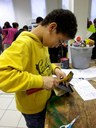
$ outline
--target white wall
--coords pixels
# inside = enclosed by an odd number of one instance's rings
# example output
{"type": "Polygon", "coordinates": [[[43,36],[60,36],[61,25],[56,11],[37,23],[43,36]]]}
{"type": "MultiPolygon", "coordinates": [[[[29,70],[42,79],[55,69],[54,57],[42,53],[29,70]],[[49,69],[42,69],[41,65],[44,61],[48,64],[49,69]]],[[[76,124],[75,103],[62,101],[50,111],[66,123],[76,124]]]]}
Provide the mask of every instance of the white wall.
{"type": "Polygon", "coordinates": [[[85,40],[87,33],[87,22],[88,14],[89,4],[89,0],[70,0],[70,10],[75,14],[77,21],[78,27],[77,36],[81,36],[83,40],[84,38],[85,40]]]}
{"type": "MultiPolygon", "coordinates": [[[[2,26],[3,23],[8,20],[9,22],[13,22],[16,21],[20,24],[20,28],[19,26],[20,29],[23,25],[28,24],[29,26],[30,21],[31,23],[32,17],[31,10],[32,12],[31,5],[31,0],[0,0],[0,25],[2,26]]],[[[62,0],[45,0],[46,2],[46,11],[47,9],[46,13],[48,13],[54,9],[59,8],[63,7],[62,6],[62,0]]],[[[81,8],[86,4],[86,0],[76,0],[81,4],[82,4],[81,8]]],[[[35,0],[40,2],[42,0],[35,0]]],[[[83,14],[80,14],[80,18],[82,15],[83,14]]],[[[38,16],[39,14],[39,9],[38,11],[38,16]]],[[[71,1],[73,0],[69,0],[67,1],[71,1]]],[[[67,2],[64,0],[63,0],[63,1],[67,2]]],[[[35,8],[38,9],[38,7],[35,8]]],[[[83,13],[83,8],[82,11],[83,13]]],[[[89,11],[88,12],[89,14],[89,11]]]]}
{"type": "Polygon", "coordinates": [[[31,4],[30,0],[0,0],[0,26],[3,27],[4,22],[9,21],[11,23],[15,21],[19,23],[19,28],[20,28],[26,24],[30,23],[28,22],[32,20],[31,8],[31,4]]]}
{"type": "Polygon", "coordinates": [[[48,13],[54,9],[62,8],[62,0],[46,0],[46,12],[48,13]]]}
{"type": "Polygon", "coordinates": [[[25,26],[23,25],[30,23],[28,22],[32,20],[31,7],[31,1],[29,0],[13,0],[13,5],[15,14],[16,20],[19,24],[20,27],[25,26]]]}

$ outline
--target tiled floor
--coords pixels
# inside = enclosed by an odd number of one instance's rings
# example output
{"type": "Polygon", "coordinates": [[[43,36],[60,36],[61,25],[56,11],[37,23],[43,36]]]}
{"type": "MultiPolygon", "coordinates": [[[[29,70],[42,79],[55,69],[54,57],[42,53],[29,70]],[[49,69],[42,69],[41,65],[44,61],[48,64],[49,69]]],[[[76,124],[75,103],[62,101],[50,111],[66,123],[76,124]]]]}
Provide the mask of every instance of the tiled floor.
{"type": "Polygon", "coordinates": [[[18,112],[15,106],[14,94],[8,94],[1,91],[0,92],[0,128],[27,128],[25,122],[24,118],[23,117],[19,111],[18,112]]]}
{"type": "MultiPolygon", "coordinates": [[[[0,92],[0,128],[27,128],[25,122],[25,121],[23,117],[20,112],[16,109],[15,103],[14,94],[11,94],[5,93],[1,91],[0,92]]],[[[45,128],[48,128],[48,125],[46,124],[45,128]]]]}

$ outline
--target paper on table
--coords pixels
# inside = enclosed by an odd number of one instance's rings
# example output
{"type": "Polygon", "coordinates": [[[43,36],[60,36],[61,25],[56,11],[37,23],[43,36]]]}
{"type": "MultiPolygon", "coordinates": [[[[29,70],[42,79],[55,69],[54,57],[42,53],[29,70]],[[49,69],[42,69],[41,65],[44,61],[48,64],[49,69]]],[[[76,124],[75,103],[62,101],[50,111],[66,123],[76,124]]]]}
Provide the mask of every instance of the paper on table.
{"type": "Polygon", "coordinates": [[[87,69],[82,70],[76,69],[62,69],[62,71],[63,71],[67,74],[71,71],[74,73],[73,78],[80,78],[89,79],[93,79],[94,78],[95,80],[96,76],[96,67],[92,67],[87,69]]]}
{"type": "Polygon", "coordinates": [[[87,100],[89,100],[96,99],[96,89],[86,80],[76,79],[72,79],[70,83],[72,84],[75,89],[82,98],[82,99],[86,101],[87,100]]]}

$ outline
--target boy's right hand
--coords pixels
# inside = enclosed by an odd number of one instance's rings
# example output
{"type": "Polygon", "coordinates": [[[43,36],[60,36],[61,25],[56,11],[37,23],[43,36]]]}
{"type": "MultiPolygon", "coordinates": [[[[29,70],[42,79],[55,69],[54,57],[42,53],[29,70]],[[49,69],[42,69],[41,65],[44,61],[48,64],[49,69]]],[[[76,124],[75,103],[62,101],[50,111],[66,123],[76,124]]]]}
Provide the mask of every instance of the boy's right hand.
{"type": "Polygon", "coordinates": [[[57,78],[56,77],[48,76],[43,76],[43,87],[44,89],[48,89],[48,90],[52,89],[60,84],[59,83],[59,82],[57,78]]]}

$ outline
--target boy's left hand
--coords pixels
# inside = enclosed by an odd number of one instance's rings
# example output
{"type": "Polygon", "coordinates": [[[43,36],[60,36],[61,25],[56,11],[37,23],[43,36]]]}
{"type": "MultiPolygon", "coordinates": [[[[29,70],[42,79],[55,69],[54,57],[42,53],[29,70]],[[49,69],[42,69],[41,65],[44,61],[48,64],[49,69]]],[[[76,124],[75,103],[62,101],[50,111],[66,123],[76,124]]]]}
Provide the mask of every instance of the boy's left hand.
{"type": "Polygon", "coordinates": [[[57,68],[55,68],[54,73],[57,77],[58,79],[62,79],[62,78],[66,77],[66,75],[61,69],[57,68]]]}

